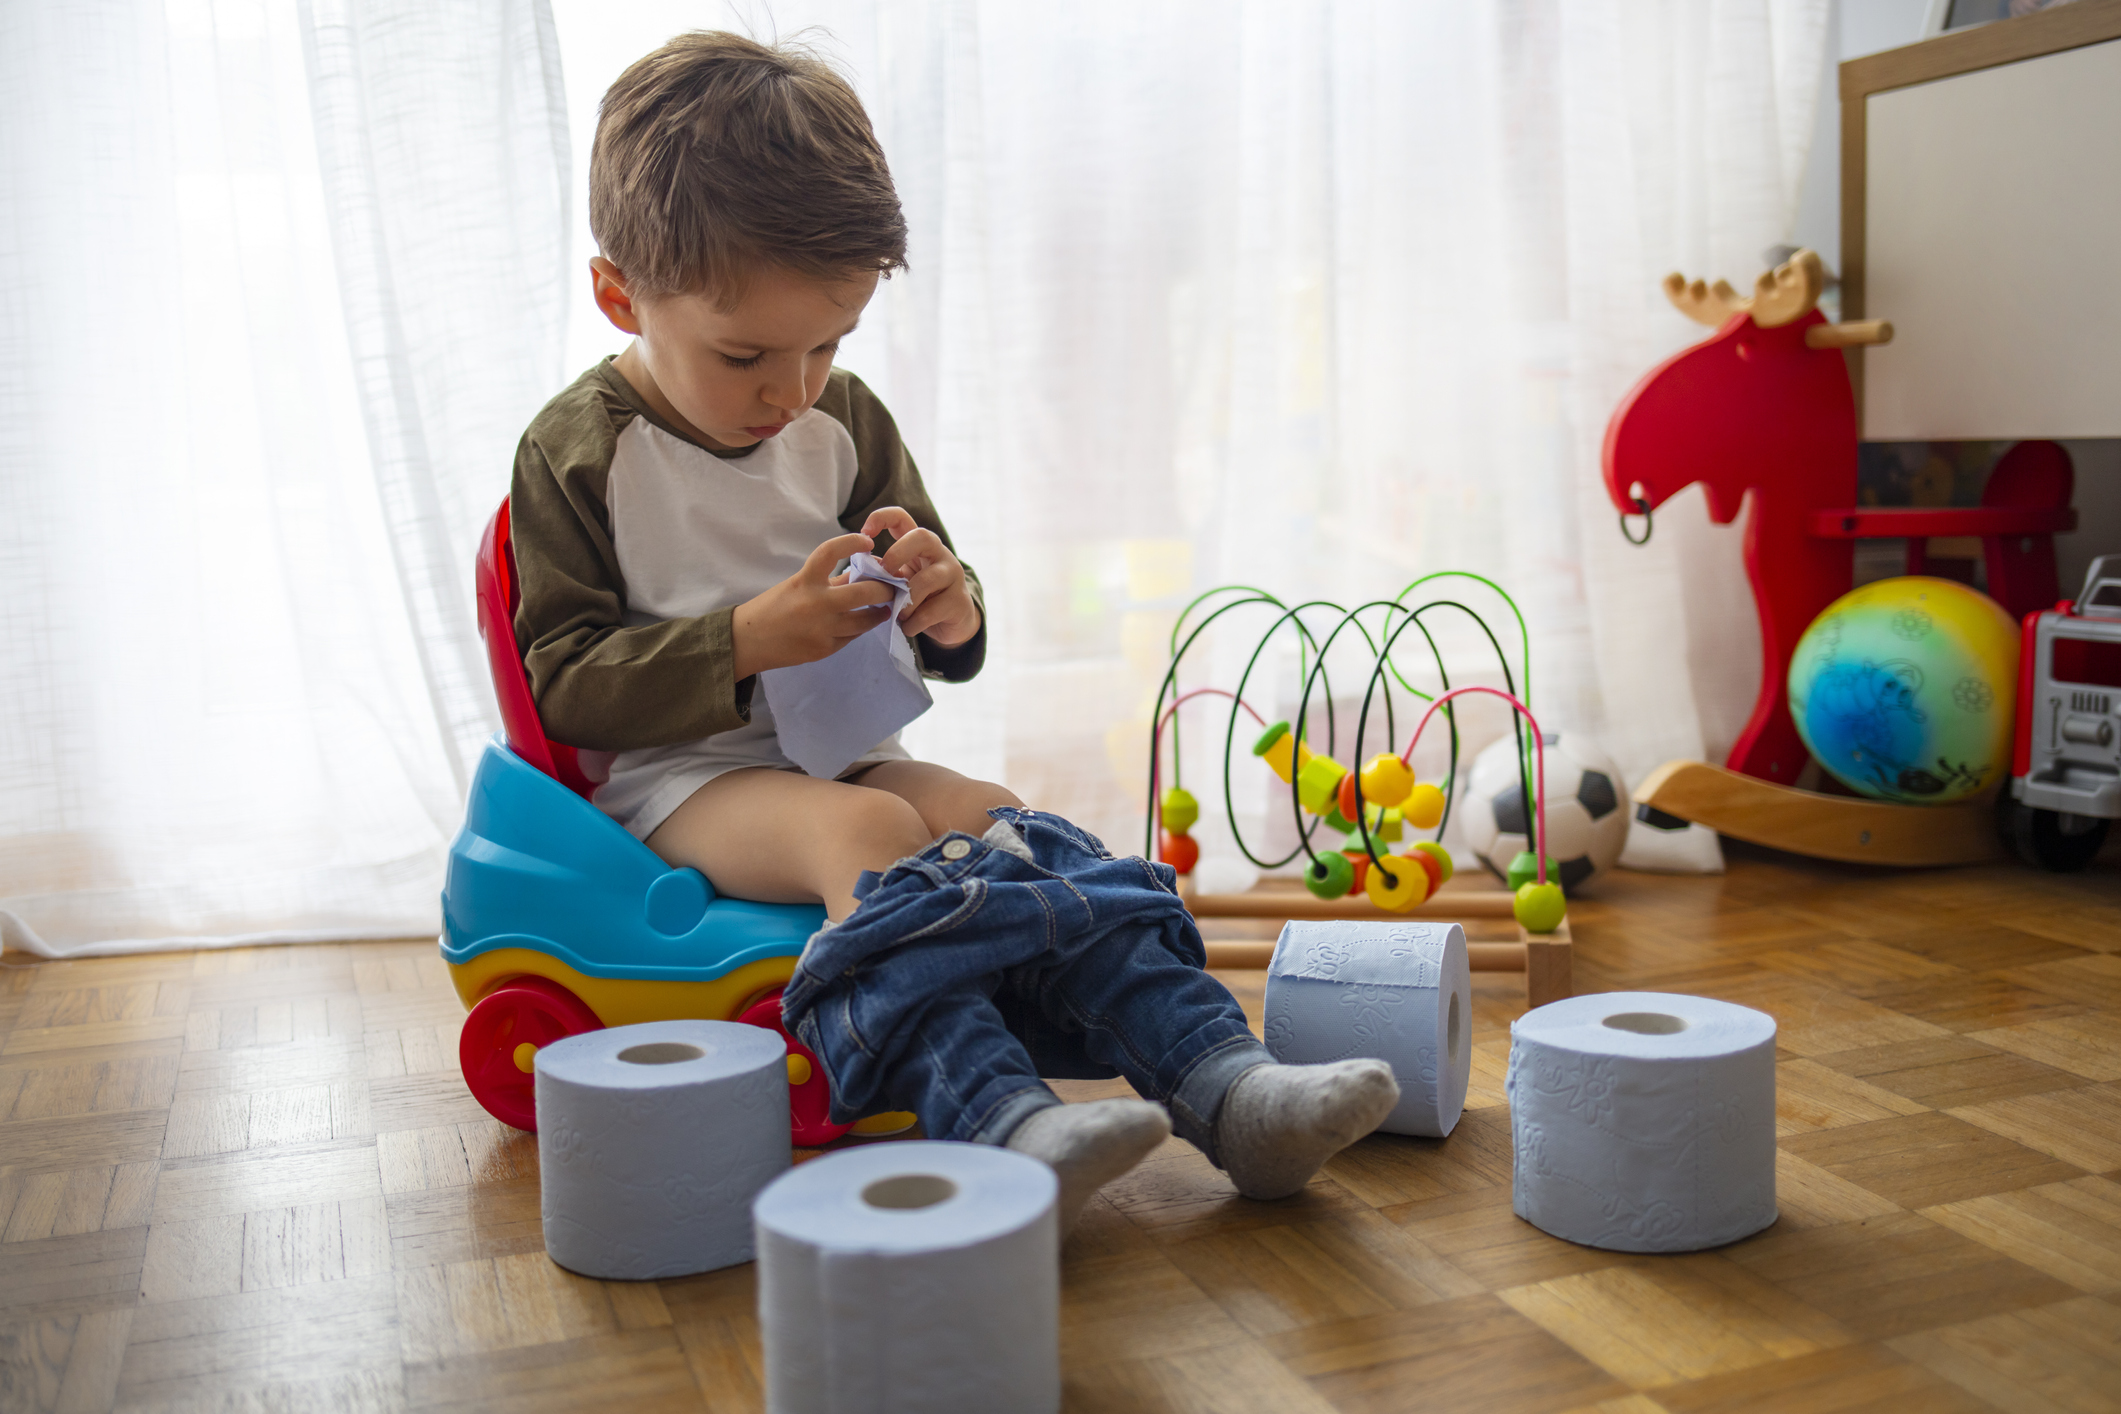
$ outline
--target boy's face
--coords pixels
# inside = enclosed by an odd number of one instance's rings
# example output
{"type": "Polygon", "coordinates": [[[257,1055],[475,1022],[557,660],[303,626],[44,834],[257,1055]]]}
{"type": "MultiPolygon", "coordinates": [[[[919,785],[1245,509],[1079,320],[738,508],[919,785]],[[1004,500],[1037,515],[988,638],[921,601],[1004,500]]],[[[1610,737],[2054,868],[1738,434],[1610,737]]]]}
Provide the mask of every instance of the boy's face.
{"type": "Polygon", "coordinates": [[[619,371],[659,413],[704,442],[728,448],[749,447],[772,436],[811,407],[824,388],[840,339],[853,330],[877,286],[878,273],[867,270],[830,283],[768,264],[756,269],[739,304],[726,311],[704,293],[635,300],[626,293],[624,275],[600,256],[592,261],[597,302],[615,326],[637,338],[617,362],[619,371]]]}

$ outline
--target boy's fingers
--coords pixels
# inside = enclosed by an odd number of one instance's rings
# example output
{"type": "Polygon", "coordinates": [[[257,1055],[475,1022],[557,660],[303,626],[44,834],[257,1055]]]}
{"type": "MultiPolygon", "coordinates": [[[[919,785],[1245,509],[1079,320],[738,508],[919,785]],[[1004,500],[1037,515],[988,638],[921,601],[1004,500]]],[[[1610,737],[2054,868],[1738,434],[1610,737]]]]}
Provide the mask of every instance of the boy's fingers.
{"type": "Polygon", "coordinates": [[[914,612],[932,595],[948,588],[961,577],[955,566],[948,564],[930,564],[906,579],[910,596],[908,607],[901,622],[911,619],[914,612]]]}
{"type": "Polygon", "coordinates": [[[939,538],[927,528],[916,528],[898,537],[882,559],[887,572],[899,577],[906,577],[907,567],[918,561],[934,561],[949,558],[939,538]]]}
{"type": "Polygon", "coordinates": [[[858,581],[853,583],[829,587],[828,591],[832,607],[842,614],[856,614],[887,607],[895,596],[891,586],[874,581],[858,581]]]}
{"type": "Polygon", "coordinates": [[[971,610],[970,597],[949,593],[933,595],[920,609],[908,613],[900,622],[901,629],[910,637],[956,621],[961,614],[971,610]]]}
{"type": "Polygon", "coordinates": [[[874,540],[866,534],[853,533],[835,537],[822,543],[811,552],[796,577],[821,585],[828,584],[840,561],[856,553],[865,552],[873,547],[874,540]]]}
{"type": "Polygon", "coordinates": [[[890,506],[876,509],[865,519],[862,529],[863,534],[872,537],[883,531],[888,531],[895,537],[907,535],[918,528],[910,514],[900,507],[890,506]]]}
{"type": "Polygon", "coordinates": [[[861,636],[876,627],[884,618],[872,607],[865,607],[837,615],[831,620],[830,634],[837,641],[843,642],[861,636]]]}
{"type": "Polygon", "coordinates": [[[891,586],[874,581],[857,581],[828,591],[839,611],[833,618],[831,632],[834,638],[842,644],[871,630],[887,620],[896,593],[891,586]]]}

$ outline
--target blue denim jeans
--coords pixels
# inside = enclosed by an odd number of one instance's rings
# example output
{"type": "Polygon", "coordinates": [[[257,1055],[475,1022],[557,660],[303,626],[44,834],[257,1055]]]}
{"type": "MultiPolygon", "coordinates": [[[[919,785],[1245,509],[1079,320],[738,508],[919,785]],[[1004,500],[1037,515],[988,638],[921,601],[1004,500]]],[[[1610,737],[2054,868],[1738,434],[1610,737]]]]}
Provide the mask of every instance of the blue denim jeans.
{"type": "Polygon", "coordinates": [[[1136,857],[1114,858],[1096,838],[1052,814],[1005,807],[990,812],[997,822],[981,839],[954,832],[881,874],[863,874],[856,913],[811,938],[783,995],[783,1018],[827,1068],[836,1122],[881,1109],[912,1110],[931,1138],[1000,1144],[1030,1113],[1060,1102],[1040,1078],[1126,1078],[1142,1096],[1167,1105],[1176,1131],[1214,1158],[1213,1128],[1223,1097],[1240,1074],[1270,1059],[1229,992],[1203,971],[1206,950],[1165,866],[1136,857]]]}

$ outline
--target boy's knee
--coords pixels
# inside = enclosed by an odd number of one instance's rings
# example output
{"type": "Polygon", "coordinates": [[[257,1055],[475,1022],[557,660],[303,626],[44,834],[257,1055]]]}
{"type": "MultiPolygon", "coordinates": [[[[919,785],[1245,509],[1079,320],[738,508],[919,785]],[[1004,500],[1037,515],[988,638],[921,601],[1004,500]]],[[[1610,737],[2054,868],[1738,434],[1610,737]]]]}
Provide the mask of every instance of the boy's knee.
{"type": "Polygon", "coordinates": [[[976,836],[983,834],[990,826],[989,811],[998,808],[1022,808],[1022,801],[1011,792],[998,784],[968,778],[961,781],[947,796],[944,819],[937,822],[942,830],[953,829],[976,836]]]}
{"type": "Polygon", "coordinates": [[[878,868],[924,849],[936,837],[910,802],[886,791],[863,790],[836,811],[832,827],[841,835],[851,850],[865,859],[864,867],[878,868]]]}
{"type": "Polygon", "coordinates": [[[999,784],[982,781],[967,781],[968,802],[972,808],[982,813],[993,808],[1023,808],[1023,803],[1015,794],[999,784]]]}

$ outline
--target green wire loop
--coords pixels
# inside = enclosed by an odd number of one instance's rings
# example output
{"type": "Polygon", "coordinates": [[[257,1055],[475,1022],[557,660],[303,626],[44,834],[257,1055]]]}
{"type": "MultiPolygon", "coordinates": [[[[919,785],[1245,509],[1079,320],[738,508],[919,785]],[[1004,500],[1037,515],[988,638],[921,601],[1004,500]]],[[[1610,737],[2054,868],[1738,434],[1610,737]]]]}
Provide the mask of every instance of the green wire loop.
{"type": "MultiPolygon", "coordinates": [[[[1162,719],[1167,701],[1179,698],[1178,677],[1186,654],[1219,618],[1252,605],[1266,604],[1279,612],[1255,644],[1233,692],[1223,751],[1223,790],[1226,819],[1234,841],[1247,860],[1263,870],[1279,869],[1301,855],[1316,861],[1311,839],[1324,817],[1305,822],[1293,769],[1287,795],[1299,845],[1280,860],[1262,860],[1244,839],[1234,809],[1231,773],[1245,689],[1270,645],[1286,626],[1296,632],[1301,695],[1292,732],[1298,744],[1304,742],[1314,691],[1324,689],[1328,755],[1337,752],[1337,722],[1326,658],[1329,647],[1352,626],[1375,660],[1356,725],[1355,744],[1359,755],[1373,701],[1383,691],[1387,741],[1397,741],[1396,712],[1388,677],[1422,702],[1436,699],[1407,680],[1392,655],[1399,639],[1410,628],[1419,629],[1444,691],[1450,691],[1450,678],[1440,646],[1421,619],[1432,610],[1453,609],[1468,616],[1491,643],[1509,691],[1519,693],[1509,655],[1486,620],[1470,606],[1456,600],[1434,600],[1411,609],[1403,602],[1424,584],[1450,577],[1472,580],[1492,591],[1510,610],[1518,630],[1523,672],[1522,700],[1531,703],[1531,663],[1527,625],[1515,600],[1494,581],[1468,571],[1447,570],[1419,577],[1389,600],[1372,600],[1350,610],[1331,600],[1311,600],[1291,607],[1267,591],[1248,585],[1217,586],[1198,595],[1180,611],[1170,635],[1171,658],[1152,709],[1144,854],[1154,858],[1162,719]],[[1322,640],[1303,617],[1308,612],[1340,616],[1322,640]],[[1188,623],[1196,611],[1222,596],[1242,596],[1214,606],[1188,633],[1188,623]],[[1381,616],[1375,635],[1360,616],[1373,609],[1381,616]]],[[[1444,812],[1436,827],[1439,837],[1447,826],[1459,792],[1460,740],[1454,703],[1442,709],[1451,733],[1444,812]]],[[[1531,804],[1530,757],[1521,719],[1512,714],[1521,790],[1531,804]]],[[[1358,775],[1356,826],[1373,863],[1379,857],[1369,832],[1358,775]]],[[[1182,785],[1178,712],[1170,720],[1173,786],[1182,785]]],[[[1528,808],[1528,845],[1537,853],[1541,845],[1528,808]]]]}

